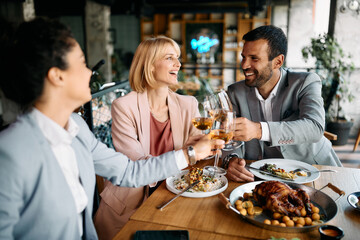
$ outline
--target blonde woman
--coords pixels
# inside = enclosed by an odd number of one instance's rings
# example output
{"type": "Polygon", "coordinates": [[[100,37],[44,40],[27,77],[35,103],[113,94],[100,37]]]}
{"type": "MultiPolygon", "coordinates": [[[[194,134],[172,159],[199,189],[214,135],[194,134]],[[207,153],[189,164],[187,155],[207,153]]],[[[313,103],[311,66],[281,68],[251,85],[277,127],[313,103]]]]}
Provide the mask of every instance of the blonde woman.
{"type": "MultiPolygon", "coordinates": [[[[166,37],[158,37],[145,40],[138,47],[135,53],[130,70],[129,79],[130,85],[133,91],[126,95],[115,100],[112,105],[112,134],[114,145],[117,151],[122,152],[134,161],[152,156],[156,156],[169,151],[180,149],[201,137],[200,131],[193,127],[191,119],[199,114],[197,101],[194,97],[179,95],[170,90],[169,86],[177,84],[177,75],[181,65],[179,61],[180,53],[179,47],[175,41],[166,37]]],[[[147,197],[147,187],[132,188],[117,187],[108,182],[104,190],[101,194],[102,200],[94,222],[101,239],[110,239],[115,235],[147,197]]],[[[150,192],[155,188],[156,184],[150,184],[150,192]]]]}

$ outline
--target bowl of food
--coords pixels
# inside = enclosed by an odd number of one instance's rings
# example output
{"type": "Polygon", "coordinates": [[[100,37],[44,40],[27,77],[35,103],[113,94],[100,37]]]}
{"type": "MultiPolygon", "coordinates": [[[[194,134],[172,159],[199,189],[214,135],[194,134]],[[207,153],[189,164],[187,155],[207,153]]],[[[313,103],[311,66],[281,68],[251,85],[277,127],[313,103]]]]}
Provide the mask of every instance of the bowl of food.
{"type": "Polygon", "coordinates": [[[349,204],[354,208],[360,211],[360,192],[355,192],[350,194],[349,194],[347,198],[349,204]]]}
{"type": "Polygon", "coordinates": [[[266,229],[282,232],[305,232],[313,230],[333,219],[337,213],[338,209],[334,200],[324,193],[319,190],[300,184],[292,183],[286,183],[278,181],[259,181],[241,185],[232,191],[229,198],[229,201],[233,209],[237,209],[237,213],[243,218],[253,224],[266,229]],[[263,209],[263,211],[255,211],[259,209],[263,209]]]}
{"type": "Polygon", "coordinates": [[[324,225],[320,227],[319,226],[319,231],[321,236],[321,240],[338,240],[344,237],[344,231],[340,228],[336,226],[330,225],[324,225]]]}

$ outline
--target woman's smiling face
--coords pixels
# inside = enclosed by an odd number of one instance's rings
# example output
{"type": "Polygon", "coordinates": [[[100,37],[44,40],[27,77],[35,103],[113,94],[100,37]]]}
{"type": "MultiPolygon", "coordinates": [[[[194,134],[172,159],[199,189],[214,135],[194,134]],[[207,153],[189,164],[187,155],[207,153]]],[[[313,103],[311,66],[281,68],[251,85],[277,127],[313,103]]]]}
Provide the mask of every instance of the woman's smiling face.
{"type": "Polygon", "coordinates": [[[169,44],[168,44],[163,51],[164,53],[159,59],[154,62],[153,68],[152,70],[155,78],[159,85],[160,86],[167,86],[175,84],[177,84],[177,78],[178,72],[181,66],[181,64],[179,60],[179,55],[174,47],[169,44]]]}

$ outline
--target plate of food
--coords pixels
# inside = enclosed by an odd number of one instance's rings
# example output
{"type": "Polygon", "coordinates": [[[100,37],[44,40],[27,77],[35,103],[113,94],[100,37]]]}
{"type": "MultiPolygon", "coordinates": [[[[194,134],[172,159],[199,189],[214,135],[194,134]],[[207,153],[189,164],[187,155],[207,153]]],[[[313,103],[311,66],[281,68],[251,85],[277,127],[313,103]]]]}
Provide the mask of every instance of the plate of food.
{"type": "Polygon", "coordinates": [[[187,187],[189,185],[198,180],[200,181],[196,186],[185,192],[181,196],[193,198],[201,198],[213,196],[225,191],[228,186],[228,179],[224,176],[216,176],[212,178],[210,177],[209,173],[201,168],[195,168],[195,167],[188,170],[181,171],[180,173],[174,176],[170,177],[166,179],[166,186],[168,190],[176,194],[177,194],[187,187]]]}
{"type": "Polygon", "coordinates": [[[336,203],[331,197],[320,191],[302,184],[290,183],[286,183],[278,181],[257,181],[241,185],[231,192],[229,199],[232,209],[236,209],[238,214],[246,220],[262,228],[282,232],[306,232],[318,227],[326,223],[335,217],[338,211],[336,203]]]}
{"type": "Polygon", "coordinates": [[[281,181],[294,183],[301,184],[312,182],[320,177],[320,173],[317,168],[314,167],[309,164],[299,161],[295,160],[283,159],[278,159],[272,158],[274,159],[266,159],[253,162],[250,167],[258,169],[260,171],[251,169],[249,170],[257,177],[264,180],[279,180],[281,177],[281,181]],[[265,174],[263,174],[267,172],[277,176],[272,176],[265,174]],[[304,171],[296,172],[293,171],[297,169],[301,169],[304,171]]]}

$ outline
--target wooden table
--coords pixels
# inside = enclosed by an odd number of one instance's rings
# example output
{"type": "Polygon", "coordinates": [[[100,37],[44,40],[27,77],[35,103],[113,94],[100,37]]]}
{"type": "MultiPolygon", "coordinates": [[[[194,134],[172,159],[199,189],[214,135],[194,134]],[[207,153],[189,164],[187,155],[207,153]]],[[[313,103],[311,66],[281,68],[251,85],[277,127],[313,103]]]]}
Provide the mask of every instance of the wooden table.
{"type": "MultiPolygon", "coordinates": [[[[264,229],[247,222],[234,212],[226,208],[216,196],[205,198],[192,198],[180,197],[167,206],[161,211],[155,207],[171,198],[175,195],[167,190],[164,182],[151,196],[135,213],[114,239],[132,239],[137,230],[173,230],[177,229],[189,231],[190,239],[267,239],[273,236],[278,238],[283,237],[289,239],[297,237],[302,240],[321,239],[316,227],[314,230],[304,233],[289,233],[277,232],[264,229]]],[[[333,184],[345,192],[345,196],[337,200],[338,212],[336,216],[326,224],[335,225],[341,227],[345,233],[344,239],[360,239],[360,212],[352,208],[347,201],[347,196],[353,192],[360,191],[360,169],[346,168],[323,166],[314,166],[320,169],[333,169],[339,171],[336,173],[322,173],[319,179],[312,183],[312,187],[319,189],[329,183],[333,184]]],[[[229,186],[224,192],[225,196],[229,196],[232,190],[244,183],[237,183],[229,180],[229,186]]],[[[339,195],[328,188],[321,190],[335,200],[339,195]]]]}

